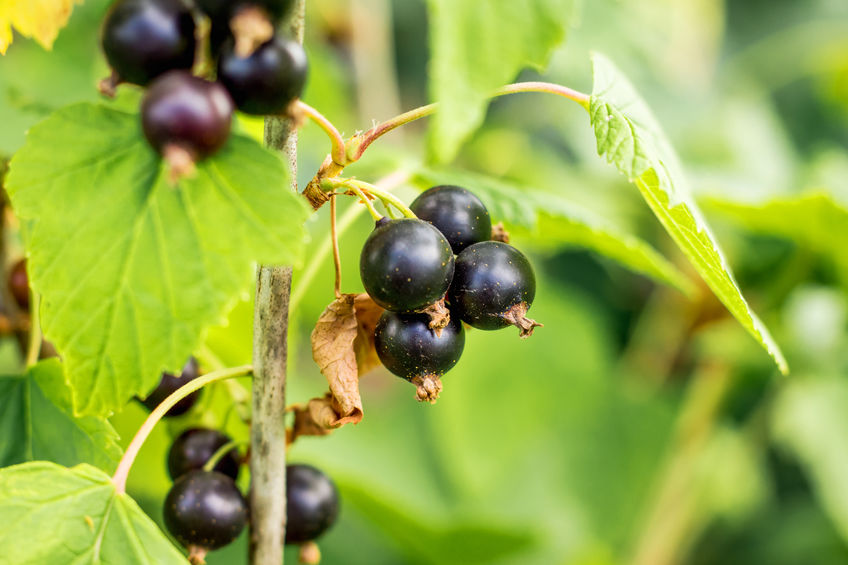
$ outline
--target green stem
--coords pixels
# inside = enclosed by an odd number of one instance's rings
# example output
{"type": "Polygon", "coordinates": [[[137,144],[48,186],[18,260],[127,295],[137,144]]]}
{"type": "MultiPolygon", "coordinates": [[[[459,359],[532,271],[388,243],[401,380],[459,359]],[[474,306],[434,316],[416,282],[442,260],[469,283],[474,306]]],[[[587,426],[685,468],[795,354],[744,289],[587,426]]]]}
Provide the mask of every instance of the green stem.
{"type": "MultiPolygon", "coordinates": [[[[369,183],[353,179],[330,179],[331,185],[335,187],[349,188],[357,194],[361,191],[370,194],[379,199],[386,205],[392,205],[403,214],[406,218],[416,218],[416,215],[396,196],[369,183]]],[[[377,216],[378,219],[382,216],[377,216]]]]}
{"type": "Polygon", "coordinates": [[[246,445],[250,442],[232,440],[223,445],[207,460],[202,469],[207,472],[213,471],[215,467],[222,458],[234,448],[244,445],[246,445]]]}
{"type": "Polygon", "coordinates": [[[42,345],[42,334],[40,324],[40,295],[35,292],[31,292],[31,323],[27,353],[26,358],[26,367],[28,368],[33,366],[38,362],[42,345]]]}
{"type": "MultiPolygon", "coordinates": [[[[234,404],[230,407],[237,410],[240,419],[245,423],[249,423],[251,418],[250,394],[242,385],[233,380],[226,380],[223,384],[227,389],[234,404]]],[[[228,366],[204,343],[195,353],[202,365],[213,371],[219,371],[224,369],[228,366]]]]}
{"type": "MultiPolygon", "coordinates": [[[[439,109],[439,103],[432,103],[406,112],[379,124],[363,134],[351,138],[347,143],[348,162],[353,162],[358,160],[371,143],[385,134],[401,126],[433,114],[439,109]]],[[[492,93],[493,98],[511,94],[536,92],[554,94],[575,101],[588,111],[591,97],[586,94],[564,86],[552,83],[534,81],[511,84],[500,88],[492,93]]]]}
{"type": "Polygon", "coordinates": [[[327,135],[330,138],[332,145],[331,157],[336,164],[344,167],[347,163],[345,141],[343,137],[336,127],[324,116],[318,110],[299,100],[295,104],[295,112],[306,116],[319,126],[327,135]]]}
{"type": "Polygon", "coordinates": [[[127,478],[135,459],[144,443],[158,422],[171,408],[188,395],[211,383],[237,377],[252,374],[252,367],[248,365],[216,371],[191,380],[170,395],[154,409],[136,433],[120,461],[112,478],[113,483],[119,495],[125,493],[127,478]]]}
{"type": "Polygon", "coordinates": [[[352,185],[346,186],[346,188],[350,189],[355,195],[359,197],[362,202],[368,210],[374,220],[376,221],[380,220],[383,216],[376,210],[368,197],[358,188],[352,185]]]}

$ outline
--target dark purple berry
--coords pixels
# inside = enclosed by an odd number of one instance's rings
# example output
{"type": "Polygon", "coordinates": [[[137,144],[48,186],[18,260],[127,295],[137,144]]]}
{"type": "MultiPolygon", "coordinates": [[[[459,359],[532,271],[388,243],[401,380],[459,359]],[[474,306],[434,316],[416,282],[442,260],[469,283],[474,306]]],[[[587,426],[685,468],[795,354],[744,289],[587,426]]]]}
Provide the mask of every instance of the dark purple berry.
{"type": "Polygon", "coordinates": [[[167,155],[169,148],[177,147],[187,152],[196,161],[217,152],[227,141],[230,131],[233,108],[232,100],[223,85],[204,80],[182,71],[172,71],[162,76],[152,83],[142,102],[142,125],[145,135],[153,148],[161,154],[167,155]]]}
{"type": "Polygon", "coordinates": [[[302,543],[316,539],[335,523],[339,510],[339,497],[337,489],[329,477],[313,466],[302,464],[293,464],[286,467],[286,505],[287,515],[285,539],[286,544],[302,543]]]}
{"type": "Polygon", "coordinates": [[[108,61],[120,80],[144,86],[161,74],[174,69],[192,69],[195,53],[195,24],[190,10],[179,0],[117,0],[106,15],[102,31],[102,47],[108,61]]]}
{"type": "MultiPolygon", "coordinates": [[[[177,376],[167,372],[162,373],[160,381],[158,385],[142,402],[148,410],[152,411],[166,398],[182,386],[199,376],[199,367],[195,358],[191,357],[186,363],[182,370],[181,374],[177,376]]],[[[184,397],[165,414],[166,418],[181,415],[188,411],[193,407],[202,392],[198,390],[184,397]]]]}
{"type": "Polygon", "coordinates": [[[236,539],[245,527],[248,519],[248,506],[247,502],[231,478],[216,472],[194,471],[179,478],[174,484],[166,497],[163,515],[167,529],[180,543],[187,547],[193,546],[206,549],[215,549],[227,545],[236,539]]]}
{"type": "Polygon", "coordinates": [[[303,48],[298,42],[276,36],[245,58],[235,52],[233,41],[223,47],[218,66],[218,79],[227,89],[240,110],[249,114],[261,115],[282,113],[293,100],[301,96],[306,79],[308,67],[306,54],[303,48]]]}
{"type": "Polygon", "coordinates": [[[429,329],[430,317],[425,314],[402,314],[391,312],[384,312],[379,321],[375,333],[375,345],[378,356],[385,367],[394,374],[408,380],[429,375],[440,376],[455,366],[461,356],[465,342],[464,330],[459,319],[451,311],[450,322],[440,332],[429,329]]]}
{"type": "Polygon", "coordinates": [[[462,251],[457,257],[455,274],[449,293],[451,313],[473,327],[484,330],[495,330],[514,324],[522,330],[522,337],[531,334],[533,327],[539,325],[524,316],[535,298],[536,284],[533,270],[527,258],[518,250],[506,243],[488,241],[475,244],[462,251]]]}
{"type": "Polygon", "coordinates": [[[8,280],[8,288],[19,307],[25,310],[29,310],[30,296],[30,291],[25,259],[21,259],[12,265],[9,271],[8,280]]]}
{"type": "MultiPolygon", "coordinates": [[[[216,430],[205,428],[193,428],[187,430],[175,439],[169,451],[167,461],[169,474],[172,479],[176,479],[189,472],[202,469],[208,460],[222,447],[232,441],[230,437],[223,433],[216,430]]],[[[214,470],[223,474],[235,480],[238,476],[240,465],[240,458],[237,448],[233,447],[215,465],[214,470]]]]}
{"type": "Polygon", "coordinates": [[[454,269],[454,256],[448,241],[441,233],[429,223],[416,219],[388,220],[384,218],[377,225],[364,244],[360,259],[360,275],[366,291],[380,307],[397,312],[408,312],[422,309],[442,298],[450,285],[454,269]]]}
{"type": "Polygon", "coordinates": [[[477,196],[462,187],[449,185],[434,186],[424,192],[413,201],[410,208],[418,218],[429,222],[441,231],[450,243],[453,250],[457,254],[470,245],[491,239],[492,227],[490,216],[485,206],[477,196]]]}

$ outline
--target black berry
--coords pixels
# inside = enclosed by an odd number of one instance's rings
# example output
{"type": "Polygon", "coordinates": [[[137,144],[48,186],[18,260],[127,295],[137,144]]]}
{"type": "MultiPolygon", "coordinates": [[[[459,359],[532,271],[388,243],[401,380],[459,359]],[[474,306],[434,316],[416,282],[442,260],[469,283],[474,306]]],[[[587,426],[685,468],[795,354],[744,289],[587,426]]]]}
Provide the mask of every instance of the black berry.
{"type": "Polygon", "coordinates": [[[532,268],[526,257],[518,250],[506,243],[488,241],[475,244],[465,249],[457,257],[455,275],[448,295],[452,314],[457,316],[473,327],[485,330],[495,330],[514,324],[520,328],[524,337],[530,334],[537,323],[524,317],[535,297],[536,283],[532,268]]]}
{"type": "Polygon", "coordinates": [[[485,206],[477,196],[462,187],[449,185],[443,185],[430,188],[413,201],[410,208],[419,219],[430,222],[443,233],[450,243],[453,250],[457,254],[470,245],[491,239],[492,227],[490,216],[485,206]]]}
{"type": "Polygon", "coordinates": [[[228,544],[237,538],[246,525],[248,517],[248,506],[245,499],[231,478],[216,472],[194,471],[179,478],[174,484],[166,497],[163,515],[167,530],[185,547],[194,546],[206,549],[215,549],[228,544]]]}
{"type": "MultiPolygon", "coordinates": [[[[182,370],[181,374],[177,376],[167,372],[162,373],[160,381],[157,386],[142,402],[148,410],[153,410],[164,400],[179,388],[199,376],[199,368],[196,360],[192,356],[186,363],[182,370]]],[[[202,391],[198,390],[183,398],[168,411],[164,416],[169,417],[181,415],[185,413],[193,407],[202,391]]]]}
{"type": "Polygon", "coordinates": [[[169,149],[177,147],[188,153],[193,160],[199,160],[219,150],[229,137],[233,107],[232,100],[224,87],[217,83],[207,81],[182,71],[172,71],[153,81],[142,102],[142,126],[146,137],[156,151],[167,156],[169,149]]]}
{"type": "Polygon", "coordinates": [[[295,1],[293,0],[195,0],[197,6],[212,19],[213,23],[227,23],[239,10],[250,7],[254,7],[262,9],[271,19],[276,20],[281,18],[288,13],[295,1]]]}
{"type": "Polygon", "coordinates": [[[195,24],[190,11],[180,0],[116,0],[106,16],[102,31],[102,47],[109,63],[121,81],[145,85],[159,75],[174,69],[189,69],[193,66],[195,51],[195,24]]]}
{"type": "Polygon", "coordinates": [[[339,510],[339,498],[337,489],[329,477],[313,466],[302,464],[293,464],[286,467],[286,489],[287,517],[285,539],[285,544],[302,543],[316,539],[335,523],[339,510]]]}
{"type": "Polygon", "coordinates": [[[9,271],[8,280],[8,288],[18,306],[25,310],[29,310],[30,291],[25,259],[21,259],[12,265],[9,271]]]}
{"type": "Polygon", "coordinates": [[[399,312],[407,312],[422,309],[442,298],[450,285],[454,269],[454,256],[448,241],[438,230],[429,223],[416,219],[387,220],[382,219],[366,241],[360,257],[360,274],[365,289],[378,305],[386,309],[399,312]]]}
{"type": "Polygon", "coordinates": [[[223,48],[218,65],[218,79],[228,90],[238,108],[246,113],[260,115],[282,113],[290,103],[301,95],[306,79],[308,67],[305,51],[299,43],[276,35],[245,58],[237,54],[232,40],[223,48]]]}
{"type": "MultiPolygon", "coordinates": [[[[171,478],[176,479],[189,472],[202,469],[208,460],[222,447],[231,441],[230,437],[216,430],[205,428],[193,428],[187,430],[175,439],[168,453],[168,471],[171,478]]],[[[214,470],[235,480],[239,474],[240,460],[238,451],[235,447],[223,456],[215,466],[214,470]]]]}
{"type": "Polygon", "coordinates": [[[437,332],[430,328],[430,317],[425,314],[401,314],[387,311],[383,313],[377,325],[375,333],[375,345],[378,356],[385,367],[394,374],[410,381],[418,387],[417,393],[419,400],[435,401],[441,390],[441,382],[439,377],[456,365],[463,351],[465,342],[464,330],[458,317],[451,315],[448,325],[437,332]]]}

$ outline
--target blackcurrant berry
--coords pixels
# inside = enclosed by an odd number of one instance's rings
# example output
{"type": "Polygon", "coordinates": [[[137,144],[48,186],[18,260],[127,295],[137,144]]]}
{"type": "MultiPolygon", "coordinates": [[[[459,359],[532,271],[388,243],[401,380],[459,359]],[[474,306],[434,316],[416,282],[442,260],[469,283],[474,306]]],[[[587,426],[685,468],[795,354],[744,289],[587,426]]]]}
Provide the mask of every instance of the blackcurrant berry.
{"type": "Polygon", "coordinates": [[[156,151],[168,157],[170,149],[177,148],[187,153],[194,162],[219,150],[225,143],[229,135],[233,110],[233,103],[225,88],[220,84],[207,81],[182,71],[171,71],[155,80],[143,98],[141,110],[143,130],[149,142],[156,151]]]}
{"type": "Polygon", "coordinates": [[[465,342],[464,329],[458,317],[451,314],[449,323],[437,333],[429,327],[430,317],[424,314],[401,314],[387,311],[383,313],[377,325],[375,333],[375,347],[379,358],[385,367],[394,374],[410,381],[418,387],[418,399],[434,401],[441,389],[441,383],[439,377],[456,365],[463,351],[465,342]]]}
{"type": "Polygon", "coordinates": [[[522,337],[530,335],[534,327],[541,325],[525,316],[535,297],[536,283],[533,270],[527,258],[518,250],[506,243],[488,241],[472,245],[459,254],[456,261],[456,270],[448,296],[451,312],[473,327],[485,330],[496,330],[512,324],[520,328],[522,337]]]}
{"type": "Polygon", "coordinates": [[[337,489],[331,479],[321,471],[309,465],[301,464],[294,464],[286,466],[286,511],[287,517],[285,539],[285,544],[302,543],[316,539],[335,523],[339,510],[339,497],[337,489]]]}
{"type": "Polygon", "coordinates": [[[470,245],[491,239],[492,227],[490,216],[485,206],[477,196],[462,187],[449,185],[434,186],[424,192],[413,201],[409,208],[421,219],[430,222],[444,234],[457,254],[470,245]]]}
{"type": "Polygon", "coordinates": [[[255,7],[261,9],[274,20],[278,20],[288,13],[291,8],[294,4],[294,0],[195,0],[196,5],[205,13],[209,16],[213,23],[227,23],[238,11],[247,7],[255,7]]]}
{"type": "Polygon", "coordinates": [[[228,544],[237,538],[246,525],[248,517],[248,506],[245,499],[231,478],[216,472],[194,471],[179,478],[174,484],[166,497],[163,515],[167,530],[181,543],[187,547],[194,546],[206,549],[215,549],[228,544]]]}
{"type": "Polygon", "coordinates": [[[301,95],[306,79],[308,67],[306,54],[303,48],[298,42],[276,36],[246,57],[239,56],[235,51],[234,43],[230,42],[223,48],[218,65],[218,79],[228,90],[238,108],[248,114],[262,115],[282,113],[290,103],[301,95]]]}
{"type": "Polygon", "coordinates": [[[360,274],[365,289],[378,305],[391,311],[406,312],[422,309],[442,298],[450,285],[454,269],[454,256],[448,241],[438,230],[429,223],[416,219],[384,220],[380,220],[366,241],[360,256],[360,274]]]}
{"type": "Polygon", "coordinates": [[[25,310],[29,310],[30,291],[25,259],[22,259],[13,264],[9,271],[8,280],[8,288],[19,307],[25,310]]]}
{"type": "MultiPolygon", "coordinates": [[[[231,441],[230,437],[223,433],[216,430],[205,428],[193,428],[187,430],[175,439],[168,453],[168,471],[171,478],[176,479],[189,472],[201,469],[212,456],[222,447],[231,441]]],[[[235,447],[223,456],[213,469],[235,480],[239,474],[240,460],[238,451],[235,447]]]]}
{"type": "MultiPolygon", "coordinates": [[[[177,376],[167,372],[163,372],[159,384],[142,402],[148,410],[152,411],[164,400],[179,388],[199,376],[199,368],[196,360],[192,356],[186,363],[182,370],[181,374],[177,376]]],[[[181,415],[185,413],[193,407],[200,395],[200,389],[183,398],[168,411],[164,416],[169,417],[181,415]]]]}
{"type": "Polygon", "coordinates": [[[108,62],[121,81],[145,85],[159,75],[174,69],[191,69],[195,54],[195,24],[190,10],[179,0],[117,0],[110,9],[105,19],[102,32],[102,46],[108,62]]]}

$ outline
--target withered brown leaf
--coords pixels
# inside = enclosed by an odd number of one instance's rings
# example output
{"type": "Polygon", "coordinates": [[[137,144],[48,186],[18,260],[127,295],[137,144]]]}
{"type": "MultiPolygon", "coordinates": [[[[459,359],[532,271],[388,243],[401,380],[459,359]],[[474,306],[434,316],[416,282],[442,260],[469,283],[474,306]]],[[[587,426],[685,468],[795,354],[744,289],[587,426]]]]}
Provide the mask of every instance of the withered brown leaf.
{"type": "Polygon", "coordinates": [[[329,304],[319,318],[311,337],[313,358],[328,381],[331,394],[337,405],[340,417],[356,423],[362,419],[363,411],[358,382],[358,370],[354,344],[359,328],[354,308],[355,294],[345,294],[329,304]]]}
{"type": "Polygon", "coordinates": [[[355,356],[360,376],[382,365],[376,353],[374,338],[376,326],[384,310],[374,302],[367,293],[362,293],[355,296],[354,306],[357,323],[357,335],[354,341],[355,356]]]}

